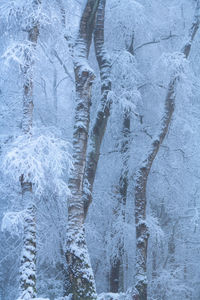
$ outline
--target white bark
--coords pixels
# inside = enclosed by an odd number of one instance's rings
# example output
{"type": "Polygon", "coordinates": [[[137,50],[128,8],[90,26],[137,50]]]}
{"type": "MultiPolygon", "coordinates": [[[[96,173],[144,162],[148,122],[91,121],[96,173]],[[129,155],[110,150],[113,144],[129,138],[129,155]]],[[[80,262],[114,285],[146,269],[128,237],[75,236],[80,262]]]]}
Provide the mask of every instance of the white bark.
{"type": "Polygon", "coordinates": [[[89,151],[87,157],[84,179],[84,183],[87,188],[84,191],[84,203],[85,217],[87,216],[87,212],[90,205],[92,201],[92,195],[93,185],[96,173],[100,152],[101,145],[107,125],[108,119],[110,114],[110,110],[111,104],[108,98],[109,93],[111,89],[111,81],[110,76],[111,66],[111,62],[107,52],[104,46],[104,28],[105,10],[106,0],[100,0],[96,18],[94,37],[95,51],[100,71],[101,83],[101,98],[100,107],[97,114],[91,133],[89,141],[89,151]]]}
{"type": "MultiPolygon", "coordinates": [[[[149,234],[146,222],[146,209],[147,203],[146,194],[146,190],[148,178],[152,165],[157,154],[165,138],[172,120],[172,117],[174,112],[176,96],[176,89],[179,79],[179,75],[175,75],[171,80],[168,86],[167,94],[165,100],[165,105],[164,114],[162,120],[161,128],[159,133],[153,140],[150,149],[142,163],[139,169],[136,177],[135,196],[135,211],[136,233],[136,266],[135,285],[136,289],[135,294],[133,299],[140,300],[147,300],[147,254],[148,240],[149,234]]],[[[183,46],[182,52],[187,59],[189,56],[192,44],[197,32],[199,28],[200,18],[200,1],[198,0],[193,23],[190,30],[188,42],[183,46]]]]}
{"type": "Polygon", "coordinates": [[[83,185],[83,177],[85,166],[88,135],[90,117],[91,87],[95,76],[92,69],[89,67],[88,60],[89,51],[93,32],[96,10],[98,6],[98,1],[88,0],[81,19],[79,31],[79,35],[76,41],[74,56],[74,66],[76,85],[76,94],[75,117],[73,137],[73,169],[69,181],[69,188],[71,192],[71,195],[68,200],[68,220],[67,243],[66,257],[69,269],[69,275],[71,286],[70,294],[72,292],[74,300],[83,299],[96,299],[96,288],[92,269],[85,239],[84,219],[83,185]]]}
{"type": "MultiPolygon", "coordinates": [[[[23,248],[21,256],[20,279],[20,298],[22,299],[26,299],[35,298],[36,296],[36,237],[35,214],[35,210],[36,210],[34,205],[29,205],[31,206],[27,208],[26,213],[24,213],[24,223],[23,244],[23,248]]],[[[30,192],[29,199],[29,201],[32,196],[30,192]]]]}
{"type": "MultiPolygon", "coordinates": [[[[20,298],[25,299],[36,298],[36,219],[36,211],[35,202],[32,191],[32,182],[25,182],[22,174],[20,179],[21,183],[23,203],[27,209],[26,214],[24,220],[24,228],[23,247],[21,256],[20,279],[20,298]]],[[[34,62],[32,58],[27,55],[27,53],[24,53],[25,59],[25,63],[23,67],[22,67],[24,79],[23,109],[22,130],[25,135],[31,135],[32,122],[33,114],[33,68],[34,62]]],[[[33,51],[35,50],[37,43],[39,32],[39,24],[33,20],[33,23],[27,31],[28,33],[28,41],[30,41],[32,45],[33,51]]],[[[37,9],[40,4],[40,0],[33,0],[33,8],[37,9]]]]}

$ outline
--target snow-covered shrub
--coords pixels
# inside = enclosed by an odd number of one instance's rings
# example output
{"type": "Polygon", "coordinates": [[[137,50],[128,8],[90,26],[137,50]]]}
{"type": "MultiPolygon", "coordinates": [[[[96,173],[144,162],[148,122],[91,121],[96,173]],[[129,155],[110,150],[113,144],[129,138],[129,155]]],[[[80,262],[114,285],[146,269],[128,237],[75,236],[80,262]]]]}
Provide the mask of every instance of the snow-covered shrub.
{"type": "Polygon", "coordinates": [[[32,43],[29,41],[22,43],[16,43],[16,42],[10,45],[5,52],[2,57],[4,59],[6,64],[9,65],[10,61],[12,61],[12,60],[18,63],[19,65],[24,66],[27,61],[27,59],[30,61],[32,61],[36,59],[35,51],[33,43],[32,43]]]}
{"type": "Polygon", "coordinates": [[[48,135],[44,135],[20,136],[11,144],[7,152],[4,156],[2,165],[4,174],[10,176],[15,182],[19,182],[20,177],[23,173],[23,178],[25,182],[31,182],[33,185],[33,189],[37,196],[41,196],[47,186],[50,186],[55,193],[62,194],[68,192],[68,188],[64,177],[72,166],[72,159],[69,152],[70,144],[66,141],[57,137],[53,134],[49,133],[48,135]]]}
{"type": "Polygon", "coordinates": [[[43,8],[41,4],[37,1],[31,0],[33,1],[19,0],[2,0],[0,6],[1,13],[0,18],[4,18],[7,22],[7,23],[11,23],[13,21],[19,24],[21,24],[24,29],[28,29],[29,25],[34,23],[39,22],[41,27],[42,26],[50,23],[50,19],[46,12],[43,8]]]}
{"type": "Polygon", "coordinates": [[[159,226],[159,222],[157,218],[151,215],[148,215],[147,218],[146,222],[149,230],[150,236],[153,239],[159,241],[157,242],[161,242],[164,237],[164,233],[160,225],[159,226]]]}
{"type": "Polygon", "coordinates": [[[184,89],[184,93],[191,95],[194,88],[194,84],[196,80],[193,72],[191,69],[189,60],[188,60],[182,52],[173,52],[171,53],[163,53],[156,62],[154,66],[152,71],[152,75],[154,82],[162,86],[166,86],[172,78],[178,77],[179,79],[179,90],[180,90],[184,89]],[[159,78],[158,74],[160,74],[159,78]],[[162,70],[162,72],[159,71],[162,70]]]}
{"type": "Polygon", "coordinates": [[[141,102],[141,97],[140,93],[137,88],[138,83],[141,79],[141,75],[137,69],[137,64],[135,58],[127,51],[122,51],[119,55],[119,53],[115,54],[113,59],[111,76],[112,76],[113,87],[114,101],[116,109],[119,110],[119,104],[124,112],[125,111],[135,113],[137,112],[137,105],[140,100],[141,102]]]}
{"type": "Polygon", "coordinates": [[[19,211],[21,212],[6,212],[3,217],[1,225],[1,231],[8,231],[10,234],[19,236],[22,234],[23,230],[23,217],[24,211],[19,211]]]}
{"type": "Polygon", "coordinates": [[[153,296],[152,300],[160,300],[163,296],[163,298],[166,297],[166,299],[172,299],[170,298],[177,299],[181,299],[183,295],[187,295],[188,299],[189,297],[190,299],[191,293],[193,289],[188,286],[187,285],[184,281],[180,279],[181,275],[183,271],[181,268],[177,268],[177,269],[173,271],[171,270],[166,270],[164,269],[160,271],[157,277],[153,279],[150,283],[150,291],[153,296]]]}

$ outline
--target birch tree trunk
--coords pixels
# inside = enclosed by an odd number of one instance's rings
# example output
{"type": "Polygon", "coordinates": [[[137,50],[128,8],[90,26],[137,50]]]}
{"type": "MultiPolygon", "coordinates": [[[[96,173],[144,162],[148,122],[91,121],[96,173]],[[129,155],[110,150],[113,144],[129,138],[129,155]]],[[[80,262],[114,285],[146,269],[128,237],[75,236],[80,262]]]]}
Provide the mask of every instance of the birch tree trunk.
{"type": "MultiPolygon", "coordinates": [[[[169,84],[167,94],[165,100],[165,105],[160,132],[153,140],[150,151],[148,152],[146,157],[143,161],[138,171],[136,176],[135,195],[135,212],[136,234],[136,266],[135,285],[136,291],[133,299],[140,300],[147,300],[147,251],[149,234],[148,229],[146,222],[146,209],[147,203],[146,194],[146,190],[148,178],[152,165],[163,142],[165,138],[169,128],[172,118],[174,110],[175,105],[176,93],[176,87],[179,80],[179,76],[177,75],[172,78],[169,84]]],[[[199,27],[200,18],[199,14],[200,8],[200,1],[198,0],[193,24],[192,25],[189,34],[189,39],[187,43],[183,46],[182,52],[187,59],[189,56],[192,44],[199,27]]]]}
{"type": "MultiPolygon", "coordinates": [[[[24,225],[23,246],[21,258],[20,277],[20,298],[25,299],[36,298],[36,223],[35,218],[36,210],[35,203],[32,191],[32,183],[24,181],[24,177],[22,173],[20,180],[22,192],[23,203],[26,207],[26,211],[24,215],[24,225]]],[[[29,56],[27,52],[24,53],[25,59],[25,63],[22,69],[24,78],[23,109],[22,129],[24,134],[30,139],[31,133],[33,113],[33,68],[34,62],[33,58],[29,56]]],[[[34,51],[36,47],[39,33],[39,26],[38,21],[33,20],[29,30],[28,31],[28,40],[31,44],[32,50],[34,51]]],[[[33,0],[33,8],[37,9],[41,2],[40,0],[33,0]]]]}
{"type": "Polygon", "coordinates": [[[75,58],[74,65],[76,88],[75,122],[73,136],[73,152],[74,166],[69,181],[69,186],[71,193],[71,195],[68,200],[68,221],[67,242],[66,257],[69,268],[69,275],[71,286],[70,294],[71,292],[74,300],[86,299],[96,299],[96,290],[94,278],[85,238],[84,221],[83,185],[83,176],[85,167],[90,115],[91,93],[92,84],[95,77],[92,69],[89,67],[88,60],[89,51],[91,43],[94,26],[95,16],[99,1],[88,0],[80,21],[79,34],[75,44],[74,55],[75,58]]]}
{"type": "MultiPolygon", "coordinates": [[[[123,136],[122,148],[121,151],[123,162],[123,166],[119,182],[119,196],[117,200],[118,201],[116,210],[122,217],[123,223],[125,226],[126,208],[127,197],[128,183],[128,165],[129,157],[130,135],[130,112],[125,112],[123,116],[123,128],[122,132],[123,136]]],[[[114,293],[120,292],[124,292],[124,263],[125,258],[124,256],[125,252],[124,239],[124,233],[122,229],[122,235],[120,238],[120,243],[117,250],[118,256],[111,264],[110,279],[110,291],[114,293]]]]}
{"type": "MultiPolygon", "coordinates": [[[[23,247],[21,256],[20,277],[20,299],[28,299],[36,297],[36,230],[35,215],[36,209],[34,205],[30,203],[24,214],[24,228],[23,243],[23,247]]],[[[32,197],[32,193],[29,188],[30,188],[27,183],[27,191],[25,191],[25,183],[24,185],[23,192],[23,196],[27,195],[28,199],[26,199],[30,202],[30,198],[32,197]]]]}
{"type": "MultiPolygon", "coordinates": [[[[131,117],[129,111],[125,111],[123,114],[123,129],[122,131],[123,139],[121,151],[123,161],[123,165],[119,182],[119,197],[117,206],[118,206],[117,210],[122,216],[123,223],[125,226],[126,212],[127,195],[128,187],[128,183],[129,185],[128,178],[129,168],[128,163],[130,155],[129,156],[130,144],[130,133],[131,117]]],[[[121,292],[125,290],[124,283],[124,278],[127,261],[126,260],[124,240],[124,231],[121,239],[121,243],[118,249],[119,257],[111,264],[110,281],[110,288],[111,292],[121,292]]],[[[126,49],[130,54],[134,56],[133,46],[134,42],[134,36],[133,34],[130,45],[126,44],[126,49]]]]}
{"type": "Polygon", "coordinates": [[[110,113],[110,108],[111,104],[108,99],[108,95],[111,89],[111,81],[110,76],[111,66],[111,62],[105,49],[104,44],[104,28],[105,10],[106,0],[100,0],[96,16],[96,20],[94,34],[94,39],[95,51],[100,71],[101,83],[101,98],[100,107],[97,112],[97,114],[91,133],[89,143],[89,150],[86,165],[84,177],[84,184],[86,188],[84,191],[84,215],[86,219],[89,206],[92,200],[92,195],[93,185],[97,168],[100,153],[100,149],[101,145],[107,125],[107,123],[110,113]]]}

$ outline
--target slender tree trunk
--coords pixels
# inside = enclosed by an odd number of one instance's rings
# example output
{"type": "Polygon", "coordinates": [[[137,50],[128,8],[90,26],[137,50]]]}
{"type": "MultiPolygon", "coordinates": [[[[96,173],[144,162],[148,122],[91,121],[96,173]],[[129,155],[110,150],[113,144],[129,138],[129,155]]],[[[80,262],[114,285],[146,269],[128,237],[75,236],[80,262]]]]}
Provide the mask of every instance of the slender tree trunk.
{"type": "Polygon", "coordinates": [[[94,278],[85,238],[84,221],[83,185],[83,177],[85,166],[88,135],[90,117],[91,89],[94,78],[95,77],[93,71],[88,64],[88,58],[91,42],[96,12],[98,5],[98,1],[88,0],[80,22],[79,35],[76,42],[75,49],[75,59],[74,66],[76,85],[76,95],[75,118],[73,137],[73,154],[74,164],[69,181],[69,186],[71,193],[71,195],[68,200],[68,221],[67,242],[66,257],[69,268],[69,274],[71,286],[70,294],[71,292],[74,300],[88,299],[96,299],[96,290],[94,278]]]}
{"type": "MultiPolygon", "coordinates": [[[[129,157],[130,135],[130,116],[129,112],[125,112],[123,118],[123,128],[122,132],[123,136],[122,148],[121,151],[123,162],[123,166],[119,182],[119,194],[117,206],[117,212],[122,215],[122,220],[125,225],[126,204],[127,200],[128,180],[128,163],[129,157]]],[[[124,254],[125,250],[124,243],[124,237],[122,231],[121,242],[118,246],[118,256],[115,260],[111,262],[110,281],[110,291],[114,293],[121,292],[125,291],[124,290],[124,254]]]]}
{"type": "MultiPolygon", "coordinates": [[[[21,293],[20,298],[25,299],[36,298],[36,224],[35,217],[36,213],[35,200],[33,196],[32,189],[32,182],[26,182],[22,174],[20,179],[22,192],[23,203],[26,208],[26,212],[24,216],[24,227],[23,246],[21,258],[20,277],[20,287],[21,293]]],[[[23,108],[22,128],[24,135],[30,138],[31,134],[32,123],[33,113],[33,68],[34,62],[32,58],[27,54],[29,53],[24,53],[25,59],[25,63],[22,69],[24,78],[23,108]]],[[[33,20],[33,23],[31,27],[28,31],[28,41],[31,42],[32,49],[35,50],[37,43],[39,32],[39,24],[33,20]]],[[[41,2],[40,0],[33,0],[33,8],[36,9],[41,2]]]]}
{"type": "Polygon", "coordinates": [[[122,257],[118,257],[113,261],[111,261],[111,265],[110,276],[110,292],[114,293],[118,293],[119,292],[120,280],[120,271],[122,262],[120,258],[122,257]]]}
{"type": "Polygon", "coordinates": [[[171,269],[174,270],[175,258],[175,232],[176,226],[178,222],[175,222],[175,223],[172,228],[172,232],[168,242],[168,248],[169,262],[171,266],[171,269]]]}
{"type": "MultiPolygon", "coordinates": [[[[20,284],[21,292],[20,299],[26,299],[35,298],[36,296],[36,234],[35,213],[36,209],[34,205],[31,204],[26,210],[25,214],[24,215],[24,225],[23,244],[23,248],[21,256],[20,279],[20,284]]],[[[26,191],[26,195],[28,195],[29,193],[29,186],[27,183],[27,187],[28,191],[26,191]]],[[[30,192],[29,198],[28,201],[30,201],[30,197],[32,197],[32,193],[30,192]]],[[[23,189],[25,192],[25,183],[23,189]]]]}
{"type": "Polygon", "coordinates": [[[57,89],[57,72],[56,67],[54,67],[53,82],[53,94],[54,102],[55,118],[55,124],[57,127],[58,115],[58,104],[57,89]]]}
{"type": "MultiPolygon", "coordinates": [[[[122,216],[123,223],[125,224],[126,204],[127,200],[128,182],[128,178],[129,168],[128,163],[129,159],[130,139],[130,129],[131,119],[129,111],[125,111],[123,115],[123,129],[122,131],[123,139],[121,152],[123,161],[123,165],[119,182],[119,197],[117,205],[117,210],[122,216]]],[[[125,268],[124,266],[126,263],[125,253],[124,236],[121,237],[122,241],[120,246],[119,244],[118,252],[119,256],[114,262],[111,262],[110,281],[110,289],[113,293],[124,291],[124,276],[125,268]]],[[[134,42],[134,34],[133,34],[130,45],[127,45],[127,50],[130,54],[134,56],[133,46],[134,42]]]]}
{"type": "MultiPolygon", "coordinates": [[[[24,134],[30,134],[31,132],[32,125],[33,111],[33,69],[34,61],[30,54],[25,52],[24,54],[25,58],[25,63],[22,69],[23,74],[24,78],[24,85],[23,90],[24,88],[23,99],[23,112],[22,129],[24,134]]],[[[27,29],[28,35],[28,40],[31,44],[32,49],[35,50],[36,47],[39,34],[39,23],[33,19],[31,24],[30,25],[30,29],[27,29]]],[[[41,4],[41,0],[34,0],[32,1],[33,9],[37,10],[39,5],[41,4]]]]}
{"type": "Polygon", "coordinates": [[[157,252],[156,254],[157,246],[157,238],[156,240],[156,244],[155,242],[154,248],[152,252],[152,279],[154,280],[156,278],[157,274],[157,252]]]}
{"type": "MultiPolygon", "coordinates": [[[[176,87],[179,80],[179,76],[174,76],[171,80],[169,84],[167,93],[165,103],[164,115],[163,115],[160,133],[153,140],[150,151],[148,153],[145,160],[142,162],[141,166],[138,171],[136,178],[135,193],[135,211],[136,233],[136,265],[135,286],[136,290],[135,292],[134,299],[139,300],[147,300],[147,251],[149,234],[148,229],[146,222],[146,209],[147,203],[146,194],[146,190],[148,178],[152,165],[157,154],[165,138],[169,128],[172,118],[174,110],[175,105],[176,91],[176,87]]],[[[199,27],[199,19],[200,21],[199,13],[200,7],[200,3],[198,0],[193,24],[192,25],[189,34],[189,41],[183,46],[182,52],[187,59],[189,56],[192,44],[199,27]]]]}
{"type": "Polygon", "coordinates": [[[110,113],[110,106],[111,104],[108,100],[108,95],[111,89],[111,78],[110,80],[111,63],[107,53],[104,46],[104,28],[105,10],[106,0],[100,0],[97,12],[96,19],[94,35],[95,52],[99,67],[100,71],[101,83],[101,100],[100,107],[97,113],[96,119],[91,132],[89,143],[89,150],[86,165],[84,177],[84,186],[86,187],[84,190],[84,213],[85,217],[86,217],[89,206],[92,200],[92,195],[93,185],[95,177],[97,166],[99,158],[100,150],[101,145],[107,125],[107,123],[110,113]]]}
{"type": "MultiPolygon", "coordinates": [[[[186,246],[186,250],[185,248],[186,252],[185,250],[186,254],[186,259],[184,261],[184,278],[183,276],[184,281],[186,284],[187,286],[188,276],[188,266],[189,262],[187,256],[188,258],[187,244],[186,246]]],[[[192,298],[191,291],[186,291],[185,294],[185,299],[190,299],[192,298]]]]}

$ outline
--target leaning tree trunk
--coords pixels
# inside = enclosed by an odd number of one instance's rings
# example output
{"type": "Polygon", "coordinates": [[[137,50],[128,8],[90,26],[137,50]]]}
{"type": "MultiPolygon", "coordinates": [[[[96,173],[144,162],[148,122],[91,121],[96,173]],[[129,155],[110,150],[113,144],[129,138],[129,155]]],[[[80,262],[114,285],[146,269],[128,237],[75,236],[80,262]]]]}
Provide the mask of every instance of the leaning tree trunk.
{"type": "MultiPolygon", "coordinates": [[[[35,219],[36,211],[35,203],[32,191],[32,183],[25,180],[22,173],[20,180],[21,184],[23,204],[26,208],[24,216],[24,223],[23,246],[21,258],[20,275],[20,298],[23,299],[36,298],[36,223],[35,219]]],[[[24,55],[25,59],[25,63],[22,69],[24,78],[23,109],[22,130],[27,139],[29,139],[31,135],[32,122],[33,114],[33,66],[34,62],[32,58],[29,53],[25,52],[24,55]]],[[[39,25],[37,21],[32,20],[32,25],[28,32],[28,41],[31,43],[32,51],[34,51],[36,47],[39,33],[39,25]]],[[[37,9],[40,4],[40,0],[33,0],[33,8],[37,9]]]]}
{"type": "MultiPolygon", "coordinates": [[[[176,87],[179,80],[179,76],[175,75],[171,80],[169,84],[167,93],[165,101],[165,106],[160,133],[153,140],[150,151],[147,154],[146,159],[142,163],[140,168],[137,173],[135,191],[135,212],[136,234],[136,267],[135,284],[134,299],[139,300],[147,300],[147,255],[148,239],[149,235],[148,228],[146,222],[146,207],[147,205],[146,192],[148,177],[151,170],[152,165],[157,154],[165,138],[169,128],[172,118],[174,110],[175,105],[176,91],[176,87]]],[[[192,44],[199,27],[200,18],[199,14],[200,6],[200,1],[198,0],[194,20],[189,33],[189,41],[183,46],[182,52],[187,59],[189,56],[192,44]]]]}
{"type": "Polygon", "coordinates": [[[79,34],[75,44],[74,55],[74,66],[76,86],[75,125],[74,123],[73,140],[73,167],[69,181],[69,186],[71,193],[71,195],[68,200],[68,219],[67,242],[66,257],[68,265],[69,275],[71,287],[69,291],[73,296],[73,300],[90,299],[96,299],[96,290],[94,278],[86,243],[84,225],[84,204],[82,196],[83,196],[83,177],[85,166],[88,135],[90,116],[91,93],[91,89],[94,78],[95,77],[93,71],[88,64],[88,58],[91,42],[96,12],[99,0],[88,0],[80,21],[79,34]]]}
{"type": "MultiPolygon", "coordinates": [[[[123,119],[123,131],[122,129],[123,139],[121,153],[122,155],[123,165],[119,182],[119,188],[118,192],[119,194],[117,198],[118,204],[117,202],[117,207],[115,210],[117,214],[121,214],[123,222],[125,225],[126,205],[127,200],[128,180],[128,165],[129,157],[130,135],[130,113],[128,112],[124,112],[123,119]]],[[[118,255],[111,263],[110,278],[110,291],[114,293],[120,292],[124,291],[124,258],[125,253],[124,239],[124,235],[122,230],[122,235],[119,242],[117,251],[118,255]]]]}
{"type": "Polygon", "coordinates": [[[89,143],[89,150],[86,165],[84,179],[84,186],[86,187],[84,190],[84,213],[86,218],[89,206],[92,201],[92,195],[93,185],[96,173],[100,152],[101,145],[107,125],[107,123],[110,113],[110,104],[111,104],[108,100],[108,95],[111,89],[111,81],[110,76],[111,66],[111,62],[105,49],[104,44],[104,30],[105,10],[106,0],[100,0],[97,12],[96,19],[94,35],[94,39],[95,51],[100,71],[101,83],[101,99],[100,108],[98,109],[96,118],[91,133],[89,143]]]}

